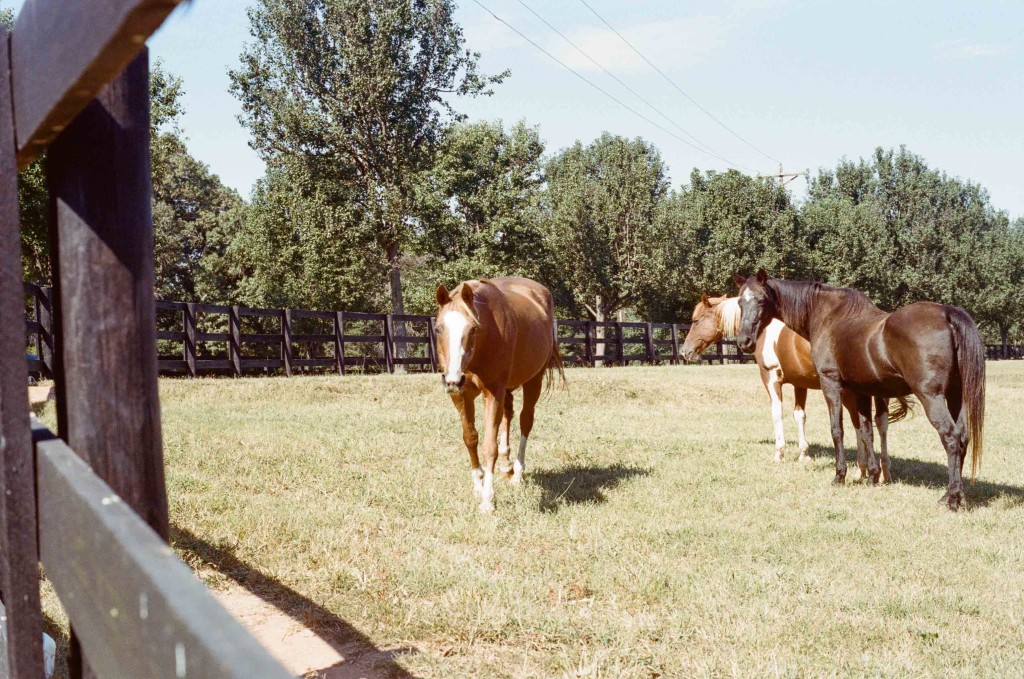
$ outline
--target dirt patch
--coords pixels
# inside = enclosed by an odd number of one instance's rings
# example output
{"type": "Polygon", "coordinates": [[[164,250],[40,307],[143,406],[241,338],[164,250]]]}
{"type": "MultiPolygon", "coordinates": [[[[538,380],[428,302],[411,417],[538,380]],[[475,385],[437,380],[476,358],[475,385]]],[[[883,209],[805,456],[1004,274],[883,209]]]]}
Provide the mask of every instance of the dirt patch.
{"type": "Polygon", "coordinates": [[[219,602],[256,637],[265,648],[293,674],[304,679],[385,679],[411,676],[395,669],[394,658],[405,651],[401,649],[387,650],[367,649],[365,645],[337,638],[328,631],[312,629],[240,586],[232,585],[226,589],[212,592],[219,602]]]}

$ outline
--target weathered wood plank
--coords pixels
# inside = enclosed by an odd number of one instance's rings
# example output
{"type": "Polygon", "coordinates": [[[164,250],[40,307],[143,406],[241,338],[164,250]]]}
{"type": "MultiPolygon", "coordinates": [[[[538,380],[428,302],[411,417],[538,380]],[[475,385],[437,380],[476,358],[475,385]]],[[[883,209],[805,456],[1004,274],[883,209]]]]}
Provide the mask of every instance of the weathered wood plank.
{"type": "Polygon", "coordinates": [[[56,214],[55,273],[60,285],[57,307],[62,327],[63,380],[58,376],[58,395],[66,403],[66,429],[60,435],[164,537],[169,533],[161,443],[153,282],[153,238],[150,209],[148,59],[145,50],[75,120],[48,149],[47,173],[56,214]]]}
{"type": "Polygon", "coordinates": [[[229,319],[229,359],[231,362],[234,370],[235,376],[241,376],[241,318],[238,305],[230,308],[229,319]]]}
{"type": "Polygon", "coordinates": [[[6,676],[15,679],[37,679],[42,676],[42,627],[37,556],[35,480],[27,394],[27,366],[24,353],[26,334],[23,293],[14,128],[12,119],[7,30],[0,28],[0,585],[8,619],[4,625],[6,676]]]}
{"type": "MultiPolygon", "coordinates": [[[[62,441],[43,435],[35,450],[39,474],[39,506],[42,562],[98,676],[140,679],[174,679],[185,677],[252,679],[284,679],[290,675],[222,608],[176,554],[149,526],[62,441]]],[[[36,430],[46,431],[36,420],[36,430]]]]}
{"type": "Polygon", "coordinates": [[[108,82],[120,74],[139,52],[147,39],[182,0],[26,0],[18,15],[11,42],[11,56],[19,168],[25,168],[85,108],[108,82]]]}

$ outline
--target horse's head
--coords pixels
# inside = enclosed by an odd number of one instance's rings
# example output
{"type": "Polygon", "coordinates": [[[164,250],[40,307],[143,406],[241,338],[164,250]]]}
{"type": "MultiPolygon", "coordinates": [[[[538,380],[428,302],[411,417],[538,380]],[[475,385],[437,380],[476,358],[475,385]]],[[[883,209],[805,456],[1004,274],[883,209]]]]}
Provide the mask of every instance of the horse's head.
{"type": "Polygon", "coordinates": [[[682,357],[688,362],[698,362],[701,354],[708,346],[722,339],[723,334],[719,305],[727,299],[727,297],[710,298],[704,292],[693,312],[690,328],[686,336],[682,349],[682,357]]]}
{"type": "Polygon", "coordinates": [[[745,353],[753,353],[756,345],[756,339],[765,326],[777,315],[777,304],[775,292],[767,285],[768,277],[763,268],[758,270],[757,274],[746,279],[734,273],[734,281],[740,286],[739,301],[741,313],[741,319],[740,331],[737,336],[737,347],[745,353]]]}
{"type": "Polygon", "coordinates": [[[466,383],[465,371],[471,360],[474,352],[477,334],[480,324],[474,305],[474,294],[472,288],[464,282],[458,295],[452,296],[443,284],[437,288],[436,297],[439,308],[435,323],[437,353],[438,361],[443,373],[443,382],[448,393],[461,393],[466,383]]]}

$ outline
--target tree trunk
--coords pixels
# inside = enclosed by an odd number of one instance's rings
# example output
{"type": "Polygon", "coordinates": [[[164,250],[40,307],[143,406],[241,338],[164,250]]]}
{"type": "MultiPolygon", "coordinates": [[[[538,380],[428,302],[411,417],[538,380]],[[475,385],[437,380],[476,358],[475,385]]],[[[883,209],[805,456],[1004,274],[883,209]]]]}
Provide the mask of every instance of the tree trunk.
{"type": "Polygon", "coordinates": [[[1001,341],[1001,354],[1003,359],[1009,358],[1008,353],[1008,345],[1007,341],[1008,337],[1008,326],[1003,324],[999,324],[999,329],[1001,341]]]}
{"type": "MultiPolygon", "coordinates": [[[[404,304],[401,277],[400,251],[398,246],[391,246],[388,251],[388,260],[390,265],[389,282],[392,307],[392,313],[398,315],[404,314],[404,304]]],[[[396,321],[390,330],[392,337],[407,335],[405,321],[396,321]]],[[[408,356],[407,348],[404,342],[394,342],[396,358],[404,359],[408,356]]],[[[394,373],[405,373],[405,366],[401,364],[395,364],[394,373]]]]}
{"type": "MultiPolygon", "coordinates": [[[[606,344],[602,341],[605,337],[605,328],[602,326],[597,326],[595,336],[597,340],[595,347],[595,355],[604,357],[606,344]]],[[[602,322],[605,320],[605,315],[603,301],[601,295],[595,295],[595,301],[594,312],[596,322],[602,322]]],[[[595,367],[602,367],[604,364],[604,360],[595,360],[595,367]]]]}

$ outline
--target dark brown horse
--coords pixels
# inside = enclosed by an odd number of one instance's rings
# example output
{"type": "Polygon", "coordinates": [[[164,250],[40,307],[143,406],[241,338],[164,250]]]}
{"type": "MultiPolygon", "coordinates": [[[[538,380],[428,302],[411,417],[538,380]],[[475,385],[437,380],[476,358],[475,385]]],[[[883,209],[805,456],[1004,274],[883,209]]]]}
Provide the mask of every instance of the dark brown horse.
{"type": "MultiPolygon", "coordinates": [[[[795,401],[793,415],[798,427],[798,447],[801,461],[809,459],[805,428],[806,417],[805,408],[808,389],[821,390],[821,385],[811,357],[810,344],[777,319],[773,319],[762,330],[758,337],[753,355],[758,366],[761,380],[771,400],[772,417],[775,430],[775,462],[782,462],[785,446],[782,387],[785,383],[793,385],[795,401]]],[[[734,339],[740,330],[741,314],[738,297],[721,297],[711,298],[705,293],[694,309],[691,326],[682,348],[683,358],[689,362],[696,362],[707,347],[723,338],[734,339]]],[[[890,471],[887,440],[888,424],[905,418],[909,411],[909,402],[901,397],[896,408],[890,415],[888,399],[877,397],[875,420],[880,440],[881,482],[889,482],[890,471]]],[[[855,429],[860,426],[855,394],[844,390],[841,401],[848,412],[855,429]]],[[[868,462],[866,449],[859,436],[857,461],[861,477],[866,479],[868,462]]]]}
{"type": "Polygon", "coordinates": [[[474,490],[481,498],[480,511],[488,512],[494,509],[493,477],[496,469],[518,485],[525,468],[525,449],[534,421],[534,410],[547,373],[551,380],[556,372],[565,380],[554,332],[554,312],[552,295],[543,285],[527,278],[496,278],[465,281],[449,292],[442,284],[435,291],[439,308],[436,320],[437,352],[444,385],[461,417],[464,442],[469,453],[474,490]],[[510,459],[509,435],[513,413],[513,392],[520,388],[523,392],[518,455],[514,463],[510,459]],[[482,448],[483,466],[477,454],[479,440],[475,423],[475,399],[481,392],[484,396],[484,438],[482,448]]]}
{"type": "Polygon", "coordinates": [[[962,471],[968,445],[972,446],[972,478],[982,457],[985,387],[985,348],[974,320],[961,308],[928,302],[917,302],[888,314],[875,306],[863,292],[811,282],[789,281],[769,278],[763,269],[748,279],[737,276],[742,314],[738,344],[743,351],[752,351],[761,328],[776,317],[810,342],[811,354],[829,409],[836,461],[834,484],[843,484],[847,470],[842,440],[841,393],[845,388],[857,395],[857,407],[862,416],[858,432],[869,452],[869,480],[877,481],[880,472],[872,454],[871,397],[903,397],[914,393],[939,435],[948,459],[948,488],[943,498],[951,510],[957,510],[964,499],[962,471]]]}

